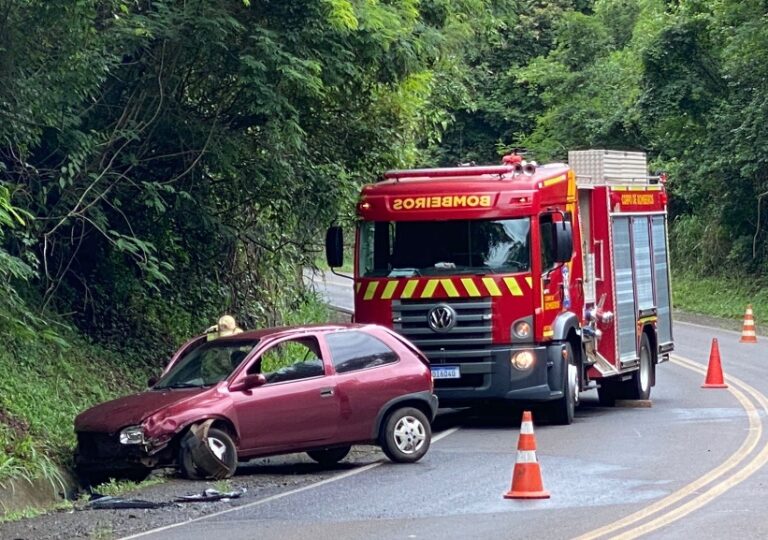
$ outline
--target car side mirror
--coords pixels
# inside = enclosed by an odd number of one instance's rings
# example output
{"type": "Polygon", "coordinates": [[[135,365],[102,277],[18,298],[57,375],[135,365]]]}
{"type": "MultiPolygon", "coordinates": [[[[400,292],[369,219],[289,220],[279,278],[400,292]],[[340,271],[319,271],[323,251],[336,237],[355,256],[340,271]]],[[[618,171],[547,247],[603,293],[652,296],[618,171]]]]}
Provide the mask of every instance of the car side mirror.
{"type": "Polygon", "coordinates": [[[159,379],[157,376],[150,376],[147,382],[147,386],[150,388],[155,386],[157,383],[159,379]]]}
{"type": "Polygon", "coordinates": [[[343,229],[339,226],[330,226],[326,234],[326,239],[325,243],[327,264],[332,268],[343,266],[343,229]]]}
{"type": "Polygon", "coordinates": [[[246,376],[240,380],[233,383],[229,388],[231,392],[242,391],[246,391],[266,384],[267,380],[264,375],[259,373],[260,374],[252,374],[246,376]]]}

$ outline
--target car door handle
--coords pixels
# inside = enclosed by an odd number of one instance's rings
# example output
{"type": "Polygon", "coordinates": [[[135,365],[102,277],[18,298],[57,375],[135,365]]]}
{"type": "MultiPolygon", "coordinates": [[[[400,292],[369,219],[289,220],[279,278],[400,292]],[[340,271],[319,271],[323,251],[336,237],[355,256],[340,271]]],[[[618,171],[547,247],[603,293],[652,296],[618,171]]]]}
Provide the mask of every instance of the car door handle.
{"type": "Polygon", "coordinates": [[[325,388],[320,391],[321,398],[322,397],[331,397],[335,394],[332,388],[325,388]]]}

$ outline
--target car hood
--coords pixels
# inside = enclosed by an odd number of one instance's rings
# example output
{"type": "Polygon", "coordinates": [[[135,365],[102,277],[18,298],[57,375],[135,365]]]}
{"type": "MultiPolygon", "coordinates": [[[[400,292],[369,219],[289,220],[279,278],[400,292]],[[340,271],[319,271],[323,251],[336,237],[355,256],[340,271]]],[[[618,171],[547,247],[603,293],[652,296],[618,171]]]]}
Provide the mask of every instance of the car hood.
{"type": "Polygon", "coordinates": [[[79,414],[75,420],[75,431],[114,433],[127,426],[140,424],[144,419],[163,408],[178,404],[196,397],[211,390],[210,388],[193,388],[191,389],[173,389],[149,391],[123,397],[97,405],[79,414]]]}

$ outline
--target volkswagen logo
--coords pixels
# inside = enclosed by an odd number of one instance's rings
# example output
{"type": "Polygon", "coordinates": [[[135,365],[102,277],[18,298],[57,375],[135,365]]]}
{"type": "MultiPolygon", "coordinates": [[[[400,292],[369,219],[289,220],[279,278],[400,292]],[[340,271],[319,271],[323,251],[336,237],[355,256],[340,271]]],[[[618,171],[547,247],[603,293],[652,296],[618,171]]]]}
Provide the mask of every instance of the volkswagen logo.
{"type": "Polygon", "coordinates": [[[445,304],[440,304],[429,310],[427,318],[430,328],[437,332],[447,332],[453,329],[457,321],[457,314],[453,308],[445,304]]]}

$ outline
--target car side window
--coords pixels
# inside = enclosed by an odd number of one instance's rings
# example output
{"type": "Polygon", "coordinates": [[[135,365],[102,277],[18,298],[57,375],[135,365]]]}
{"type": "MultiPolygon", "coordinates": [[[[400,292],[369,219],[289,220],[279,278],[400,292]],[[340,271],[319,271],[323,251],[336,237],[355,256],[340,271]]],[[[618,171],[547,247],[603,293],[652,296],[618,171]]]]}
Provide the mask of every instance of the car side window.
{"type": "Polygon", "coordinates": [[[397,354],[383,342],[375,337],[360,331],[344,331],[325,335],[331,351],[333,364],[337,373],[342,373],[370,368],[395,362],[399,359],[397,354]]]}
{"type": "Polygon", "coordinates": [[[302,338],[285,340],[276,344],[263,352],[258,360],[248,370],[248,374],[262,373],[266,378],[268,384],[324,376],[324,365],[317,340],[313,337],[304,337],[302,338]]]}

